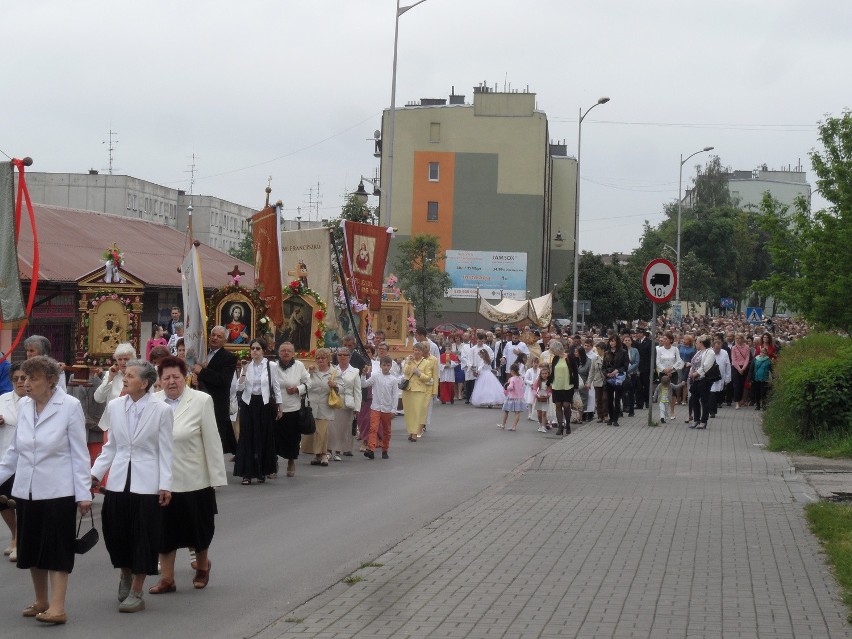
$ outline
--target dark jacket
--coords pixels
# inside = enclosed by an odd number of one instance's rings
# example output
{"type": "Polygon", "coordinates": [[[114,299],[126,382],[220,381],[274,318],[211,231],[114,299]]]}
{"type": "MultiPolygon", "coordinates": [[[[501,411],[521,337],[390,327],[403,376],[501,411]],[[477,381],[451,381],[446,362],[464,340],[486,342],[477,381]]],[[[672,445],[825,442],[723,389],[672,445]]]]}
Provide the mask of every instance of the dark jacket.
{"type": "MultiPolygon", "coordinates": [[[[621,348],[615,351],[607,350],[604,355],[602,365],[602,372],[606,378],[613,370],[619,373],[626,373],[629,366],[629,354],[625,349],[621,348]]],[[[641,365],[641,351],[640,353],[640,367],[641,365]]]]}
{"type": "MultiPolygon", "coordinates": [[[[651,341],[649,337],[645,337],[641,342],[634,344],[638,351],[640,356],[639,371],[647,376],[651,372],[652,363],[655,359],[655,352],[651,341]]],[[[628,357],[628,364],[629,362],[629,355],[628,357]]]]}
{"type": "Polygon", "coordinates": [[[237,356],[224,348],[219,349],[198,374],[199,388],[211,396],[213,400],[214,412],[223,448],[224,454],[232,454],[236,452],[236,439],[230,419],[230,390],[236,366],[237,356]]]}

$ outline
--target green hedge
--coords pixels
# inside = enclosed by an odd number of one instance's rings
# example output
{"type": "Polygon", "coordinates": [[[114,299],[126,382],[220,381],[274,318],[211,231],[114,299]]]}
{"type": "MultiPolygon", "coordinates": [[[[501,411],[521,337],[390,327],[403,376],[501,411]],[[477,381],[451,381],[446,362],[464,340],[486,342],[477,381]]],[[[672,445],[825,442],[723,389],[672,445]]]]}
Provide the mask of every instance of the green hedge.
{"type": "Polygon", "coordinates": [[[814,334],[783,349],[774,368],[770,399],[764,422],[773,449],[798,450],[831,456],[852,454],[852,340],[830,334],[814,334]]]}

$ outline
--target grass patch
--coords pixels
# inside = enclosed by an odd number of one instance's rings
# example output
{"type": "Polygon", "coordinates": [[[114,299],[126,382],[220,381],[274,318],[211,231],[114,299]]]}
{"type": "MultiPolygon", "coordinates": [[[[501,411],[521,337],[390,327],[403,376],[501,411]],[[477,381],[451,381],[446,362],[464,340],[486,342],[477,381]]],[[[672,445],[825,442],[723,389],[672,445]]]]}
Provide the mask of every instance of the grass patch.
{"type": "Polygon", "coordinates": [[[349,585],[353,585],[363,581],[363,577],[356,575],[350,575],[343,579],[343,582],[349,585]]]}
{"type": "Polygon", "coordinates": [[[361,565],[360,568],[378,567],[382,567],[385,565],[381,563],[371,562],[366,562],[361,565]]]}
{"type": "MultiPolygon", "coordinates": [[[[841,503],[820,502],[806,506],[806,515],[812,531],[819,539],[834,569],[836,577],[842,589],[842,599],[847,606],[852,608],[852,505],[841,503]]],[[[852,613],[847,619],[852,623],[852,613]]]]}
{"type": "Polygon", "coordinates": [[[814,334],[783,349],[775,366],[767,408],[763,415],[764,430],[769,438],[769,450],[833,458],[852,458],[852,404],[847,400],[852,389],[852,340],[834,335],[814,334]]]}
{"type": "Polygon", "coordinates": [[[295,617],[286,617],[284,621],[288,623],[300,623],[304,622],[305,618],[295,617]]]}

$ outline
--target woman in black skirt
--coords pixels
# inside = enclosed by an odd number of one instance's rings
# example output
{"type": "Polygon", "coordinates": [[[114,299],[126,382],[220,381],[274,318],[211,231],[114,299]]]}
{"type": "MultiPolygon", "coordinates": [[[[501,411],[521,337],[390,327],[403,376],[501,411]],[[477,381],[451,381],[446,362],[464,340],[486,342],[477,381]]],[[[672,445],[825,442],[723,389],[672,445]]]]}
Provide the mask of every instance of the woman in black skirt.
{"type": "Polygon", "coordinates": [[[178,548],[191,548],[196,550],[195,573],[193,584],[196,589],[205,588],[208,582],[211,564],[208,558],[208,551],[215,530],[214,517],[218,513],[214,487],[228,484],[221,445],[212,399],[208,394],[196,391],[186,386],[187,367],[184,361],[175,357],[166,357],[159,363],[158,370],[162,391],[155,394],[154,399],[165,401],[174,411],[172,480],[172,499],[163,512],[163,534],[160,549],[161,580],[148,590],[151,595],[175,592],[175,557],[178,548]]]}
{"type": "Polygon", "coordinates": [[[45,623],[62,624],[66,623],[65,600],[69,574],[74,567],[76,510],[85,515],[91,508],[91,501],[85,421],[80,401],[57,388],[60,372],[58,364],[47,356],[36,356],[22,363],[21,369],[27,377],[26,388],[29,396],[20,399],[17,406],[18,419],[14,437],[0,464],[0,484],[15,474],[11,493],[16,503],[18,533],[17,544],[17,567],[30,570],[35,592],[35,601],[24,609],[22,615],[45,623]]]}
{"type": "Polygon", "coordinates": [[[268,475],[274,475],[277,471],[277,460],[273,430],[273,421],[282,414],[282,401],[280,388],[277,383],[277,363],[268,361],[265,357],[266,344],[262,339],[256,338],[250,342],[251,361],[241,367],[238,384],[240,435],[237,447],[234,471],[234,475],[242,478],[242,485],[250,485],[253,479],[257,479],[259,483],[263,483],[268,475]]]}
{"type": "Polygon", "coordinates": [[[130,613],[144,610],[143,588],[146,575],[156,575],[162,528],[162,510],[171,500],[172,476],[172,445],[173,411],[167,404],[153,399],[149,391],[157,381],[157,372],[148,361],[132,359],[127,365],[123,383],[126,395],[108,402],[110,438],[91,470],[93,486],[97,486],[109,468],[110,477],[102,512],[104,540],[113,566],[122,570],[118,591],[119,611],[130,613]]]}

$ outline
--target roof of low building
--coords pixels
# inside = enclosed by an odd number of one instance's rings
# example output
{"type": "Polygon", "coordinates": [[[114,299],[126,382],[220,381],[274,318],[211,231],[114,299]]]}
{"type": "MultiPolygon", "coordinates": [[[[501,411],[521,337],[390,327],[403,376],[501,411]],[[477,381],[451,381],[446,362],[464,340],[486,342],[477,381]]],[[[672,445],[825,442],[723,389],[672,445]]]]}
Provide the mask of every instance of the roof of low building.
{"type": "MultiPolygon", "coordinates": [[[[127,270],[150,286],[163,287],[181,287],[181,276],[178,269],[189,249],[189,240],[187,235],[170,227],[146,221],[109,214],[43,205],[33,205],[40,253],[39,276],[40,281],[73,282],[103,265],[102,254],[115,243],[123,254],[127,270]]],[[[254,288],[254,266],[202,243],[198,248],[201,258],[203,283],[206,288],[219,288],[231,282],[229,273],[237,265],[244,273],[239,284],[248,288],[254,288]]],[[[28,216],[23,212],[18,245],[18,260],[21,278],[27,281],[32,279],[33,235],[28,216]]]]}

